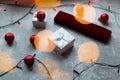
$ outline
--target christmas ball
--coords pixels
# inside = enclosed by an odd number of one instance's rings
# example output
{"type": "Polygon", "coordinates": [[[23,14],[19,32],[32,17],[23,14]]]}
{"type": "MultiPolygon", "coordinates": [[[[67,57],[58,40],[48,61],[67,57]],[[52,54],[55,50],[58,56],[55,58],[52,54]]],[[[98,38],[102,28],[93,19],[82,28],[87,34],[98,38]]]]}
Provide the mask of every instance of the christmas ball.
{"type": "Polygon", "coordinates": [[[6,33],[4,37],[6,42],[9,44],[12,44],[14,40],[14,38],[15,38],[13,33],[6,33]]]}
{"type": "Polygon", "coordinates": [[[101,15],[99,19],[102,23],[107,23],[109,19],[109,15],[105,13],[101,14],[101,15]]]}
{"type": "Polygon", "coordinates": [[[33,56],[29,55],[28,55],[24,58],[24,62],[28,68],[28,69],[32,70],[32,66],[33,66],[35,60],[33,56]]]}
{"type": "Polygon", "coordinates": [[[31,35],[29,41],[30,39],[30,43],[34,46],[35,36],[37,35],[31,35]]]}
{"type": "Polygon", "coordinates": [[[40,10],[37,14],[37,17],[38,21],[44,21],[44,20],[46,16],[45,12],[41,11],[40,10]]]}

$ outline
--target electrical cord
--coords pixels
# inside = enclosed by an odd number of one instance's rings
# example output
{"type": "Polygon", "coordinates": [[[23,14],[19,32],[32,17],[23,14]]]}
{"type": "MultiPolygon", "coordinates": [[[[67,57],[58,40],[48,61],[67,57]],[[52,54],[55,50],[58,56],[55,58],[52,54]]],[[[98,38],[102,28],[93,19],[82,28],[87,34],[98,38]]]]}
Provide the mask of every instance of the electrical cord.
{"type": "MultiPolygon", "coordinates": [[[[22,70],[22,67],[19,67],[19,64],[23,61],[25,60],[23,59],[21,59],[14,67],[7,71],[1,74],[0,73],[0,77],[2,77],[7,74],[13,70],[17,68],[21,70],[22,70]]],[[[52,78],[48,69],[44,63],[36,58],[33,58],[44,67],[47,72],[47,74],[50,80],[52,80],[52,78]]],[[[37,55],[35,54],[32,56],[35,57],[37,55]]]]}
{"type": "Polygon", "coordinates": [[[24,59],[22,59],[15,65],[17,66],[15,66],[9,70],[1,74],[0,73],[0,77],[4,76],[5,75],[15,69],[15,68],[22,69],[22,68],[18,66],[24,59]]]}
{"type": "Polygon", "coordinates": [[[20,21],[24,18],[29,14],[30,14],[33,8],[34,8],[34,4],[27,13],[23,16],[14,22],[1,26],[0,25],[0,30],[2,27],[2,29],[9,26],[13,25],[17,23],[19,23],[19,21],[20,21]]]}
{"type": "Polygon", "coordinates": [[[108,67],[117,68],[117,72],[119,75],[120,69],[120,64],[116,65],[112,65],[104,63],[94,63],[92,64],[88,67],[87,67],[81,71],[80,72],[74,69],[77,67],[77,66],[81,64],[80,62],[79,64],[75,65],[73,69],[73,80],[77,80],[75,79],[78,78],[78,80],[80,80],[81,74],[88,70],[89,69],[93,67],[94,67],[94,65],[104,66],[108,67]],[[78,76],[74,76],[74,73],[78,74],[76,75],[78,76]]]}
{"type": "MultiPolygon", "coordinates": [[[[23,7],[30,7],[30,10],[22,17],[14,22],[1,26],[0,25],[0,29],[3,29],[4,28],[15,24],[18,23],[23,19],[29,14],[30,14],[35,5],[31,6],[28,6],[16,4],[10,4],[4,3],[0,3],[0,4],[9,5],[23,7]]],[[[102,7],[100,7],[93,5],[92,6],[96,8],[104,10],[109,12],[115,14],[119,15],[120,13],[120,12],[116,12],[111,10],[107,10],[109,9],[103,7],[102,5],[98,4],[96,4],[102,7]]],[[[60,5],[55,7],[57,8],[61,7],[65,7],[74,6],[74,4],[62,4],[60,5]]],[[[116,18],[114,19],[118,20],[116,18]]],[[[83,2],[82,1],[82,3],[83,3],[83,2]]],[[[119,21],[117,21],[117,22],[118,22],[119,21]]]]}

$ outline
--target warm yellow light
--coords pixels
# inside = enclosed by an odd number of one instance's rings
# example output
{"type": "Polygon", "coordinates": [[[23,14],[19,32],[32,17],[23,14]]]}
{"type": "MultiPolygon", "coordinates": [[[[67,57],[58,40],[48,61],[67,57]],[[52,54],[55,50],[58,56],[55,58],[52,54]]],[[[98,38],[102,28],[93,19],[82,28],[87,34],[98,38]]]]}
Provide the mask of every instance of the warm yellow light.
{"type": "Polygon", "coordinates": [[[4,52],[0,52],[0,70],[1,72],[5,72],[9,70],[15,66],[14,61],[12,57],[12,55],[11,57],[8,53],[4,52]]]}
{"type": "Polygon", "coordinates": [[[57,13],[59,12],[59,9],[57,8],[52,9],[57,13]]]}
{"type": "Polygon", "coordinates": [[[46,30],[41,30],[41,31],[37,33],[35,40],[35,46],[37,50],[45,52],[52,52],[54,50],[55,46],[56,45],[47,38],[54,33],[50,32],[52,31],[46,30]]]}
{"type": "MultiPolygon", "coordinates": [[[[59,68],[59,66],[58,62],[54,61],[56,60],[51,59],[47,59],[42,61],[46,66],[48,69],[50,73],[50,74],[55,70],[59,68]]],[[[42,76],[46,76],[47,77],[48,76],[46,71],[44,67],[40,64],[38,64],[38,73],[42,76]]]]}
{"type": "Polygon", "coordinates": [[[94,7],[90,5],[76,4],[74,8],[74,13],[75,19],[79,22],[83,24],[90,24],[90,23],[94,22],[94,21],[96,17],[96,13],[94,7]]]}
{"type": "Polygon", "coordinates": [[[35,15],[34,12],[30,12],[30,13],[33,17],[35,15]]]}
{"type": "Polygon", "coordinates": [[[52,77],[53,80],[72,80],[72,79],[71,75],[67,72],[60,69],[57,69],[55,70],[51,73],[52,77]]]}
{"type": "Polygon", "coordinates": [[[19,21],[18,23],[20,27],[23,27],[23,22],[19,21]]]}
{"type": "MultiPolygon", "coordinates": [[[[61,70],[59,66],[60,66],[58,62],[56,60],[50,59],[45,60],[41,61],[46,65],[50,73],[52,80],[72,80],[72,78],[69,73],[68,73],[65,71],[61,70]]],[[[38,64],[38,72],[41,76],[48,77],[47,73],[44,67],[40,64],[38,64]]]]}
{"type": "Polygon", "coordinates": [[[89,41],[90,42],[86,42],[81,45],[80,46],[78,52],[78,57],[80,60],[80,61],[89,63],[93,63],[96,62],[97,58],[98,60],[99,54],[99,48],[95,42],[89,41]]]}
{"type": "Polygon", "coordinates": [[[61,3],[61,1],[59,0],[35,0],[34,5],[35,3],[35,6],[39,9],[51,9],[55,8],[55,7],[60,5],[61,3]]]}
{"type": "Polygon", "coordinates": [[[77,3],[75,2],[71,3],[75,6],[77,3]]]}

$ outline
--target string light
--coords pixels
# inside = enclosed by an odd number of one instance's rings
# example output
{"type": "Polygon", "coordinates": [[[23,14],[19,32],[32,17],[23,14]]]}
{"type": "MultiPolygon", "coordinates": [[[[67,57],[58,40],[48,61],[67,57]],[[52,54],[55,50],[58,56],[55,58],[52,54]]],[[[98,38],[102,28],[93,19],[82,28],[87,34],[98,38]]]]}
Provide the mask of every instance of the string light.
{"type": "Polygon", "coordinates": [[[18,23],[20,27],[23,27],[23,22],[19,21],[18,23]]]}
{"type": "MultiPolygon", "coordinates": [[[[3,28],[7,27],[11,25],[13,25],[17,23],[20,24],[18,25],[24,24],[20,21],[27,16],[29,14],[35,15],[33,14],[35,13],[31,12],[34,7],[34,5],[32,6],[30,6],[18,5],[18,2],[14,3],[16,4],[6,4],[8,5],[16,5],[17,3],[17,6],[24,7],[30,7],[30,10],[22,17],[16,21],[12,23],[7,24],[3,26],[0,26],[0,29],[3,28]]],[[[89,67],[88,67],[80,72],[80,74],[78,71],[74,70],[72,71],[75,72],[77,75],[78,73],[78,77],[79,76],[84,72],[88,70],[90,68],[94,66],[92,65],[97,65],[111,67],[119,69],[117,71],[118,74],[120,70],[120,64],[116,65],[111,65],[104,63],[94,63],[89,67]]],[[[19,65],[24,59],[21,59],[16,65],[16,66],[4,73],[0,75],[0,77],[4,76],[4,75],[17,68],[22,70],[21,66],[20,68],[19,65]]],[[[95,6],[93,7],[101,9],[107,11],[108,11],[115,14],[120,14],[120,12],[117,12],[110,10],[111,5],[109,1],[108,5],[108,9],[100,7],[95,6]]],[[[72,6],[73,6],[77,4],[78,3],[74,2],[71,4],[62,4],[59,6],[56,7],[72,6]]],[[[52,79],[49,72],[47,68],[44,64],[45,63],[43,63],[37,59],[35,60],[37,61],[43,65],[47,71],[48,75],[50,78],[52,80],[52,79]]],[[[88,5],[91,3],[91,2],[92,1],[88,0],[88,5]]],[[[60,11],[56,8],[54,8],[55,11],[60,11]]],[[[78,78],[73,76],[73,80],[77,79],[75,78],[78,78]]],[[[80,64],[80,63],[76,65],[75,64],[74,68],[80,64]]],[[[0,4],[4,4],[6,3],[0,3],[0,4]]],[[[90,61],[93,62],[93,60],[90,61]]]]}
{"type": "Polygon", "coordinates": [[[110,10],[111,5],[109,1],[108,6],[108,11],[110,11],[110,10]]]}
{"type": "Polygon", "coordinates": [[[18,66],[24,59],[22,59],[15,65],[17,66],[15,66],[9,70],[1,74],[0,75],[1,78],[3,76],[10,72],[16,68],[23,70],[22,69],[22,68],[18,66]]]}
{"type": "Polygon", "coordinates": [[[0,29],[3,28],[13,25],[17,23],[18,23],[28,15],[29,15],[32,10],[34,7],[34,5],[32,6],[31,7],[27,13],[22,17],[14,22],[1,26],[0,25],[0,29]]]}
{"type": "Polygon", "coordinates": [[[57,14],[59,11],[59,9],[57,8],[53,8],[53,9],[57,14]]]}
{"type": "Polygon", "coordinates": [[[75,6],[77,3],[75,2],[71,3],[75,6]]]}
{"type": "Polygon", "coordinates": [[[30,13],[33,17],[35,14],[34,12],[30,12],[30,13]]]}
{"type": "Polygon", "coordinates": [[[120,69],[120,64],[116,65],[112,65],[104,63],[94,63],[88,66],[84,69],[79,72],[80,71],[75,70],[75,69],[77,66],[83,64],[81,62],[77,64],[76,64],[73,69],[73,80],[76,80],[77,77],[79,79],[77,80],[81,80],[79,78],[80,78],[82,73],[83,73],[89,69],[93,67],[94,67],[94,65],[104,66],[113,68],[117,68],[117,72],[119,75],[120,69]],[[76,72],[77,76],[75,76],[75,74],[76,72]]]}
{"type": "MultiPolygon", "coordinates": [[[[21,64],[22,61],[23,63],[24,59],[22,59],[15,65],[17,66],[15,66],[9,70],[1,74],[0,73],[0,77],[1,77],[7,74],[13,70],[17,68],[21,70],[22,70],[22,67],[18,66],[21,64]]],[[[47,74],[50,79],[51,80],[52,80],[52,78],[48,69],[45,64],[36,58],[34,59],[43,66],[47,72],[47,74]]],[[[32,56],[35,57],[37,55],[35,54],[32,56]]]]}
{"type": "MultiPolygon", "coordinates": [[[[0,25],[0,29],[2,29],[9,26],[13,25],[17,23],[27,16],[29,13],[30,15],[32,10],[34,7],[34,5],[32,6],[21,5],[19,4],[16,5],[16,3],[12,4],[2,3],[0,1],[0,4],[2,4],[14,6],[23,7],[27,7],[31,9],[22,17],[14,22],[1,26],[0,25]]],[[[54,10],[58,7],[64,7],[75,6],[77,3],[75,1],[71,4],[62,4],[58,6],[55,6],[57,7],[52,10],[56,11],[54,10]]],[[[116,12],[102,7],[100,7],[93,5],[93,7],[107,11],[111,13],[118,14],[120,14],[120,12],[116,12]]],[[[88,0],[88,3],[92,3],[90,2],[92,1],[88,0]]],[[[109,2],[109,9],[111,5],[109,2]]],[[[35,14],[33,13],[32,13],[33,16],[35,14]]]]}

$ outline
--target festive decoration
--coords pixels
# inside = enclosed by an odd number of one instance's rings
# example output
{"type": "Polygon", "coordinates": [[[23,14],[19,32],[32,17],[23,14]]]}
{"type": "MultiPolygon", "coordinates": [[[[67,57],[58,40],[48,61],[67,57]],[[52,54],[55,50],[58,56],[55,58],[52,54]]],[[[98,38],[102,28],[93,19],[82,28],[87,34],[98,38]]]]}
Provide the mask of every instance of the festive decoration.
{"type": "Polygon", "coordinates": [[[58,11],[60,12],[55,16],[54,20],[55,22],[70,28],[73,30],[75,30],[79,32],[84,33],[86,35],[96,39],[105,43],[107,43],[109,40],[111,36],[111,33],[113,33],[109,30],[98,25],[94,24],[93,23],[89,24],[86,25],[82,24],[75,19],[74,16],[71,15],[62,11],[58,11]]]}
{"type": "Polygon", "coordinates": [[[28,68],[28,69],[32,70],[33,65],[35,61],[34,57],[30,55],[28,55],[24,58],[24,62],[28,68]]]}
{"type": "Polygon", "coordinates": [[[23,27],[23,24],[20,20],[18,23],[20,27],[23,27]]]}
{"type": "Polygon", "coordinates": [[[36,16],[38,17],[36,18],[40,21],[44,21],[44,20],[46,16],[45,12],[41,11],[39,11],[36,16]]]}
{"type": "Polygon", "coordinates": [[[75,39],[73,36],[64,29],[62,28],[61,28],[54,33],[54,34],[49,36],[49,40],[51,40],[51,42],[54,42],[52,43],[56,45],[55,52],[59,54],[62,54],[72,47],[74,43],[75,39]]]}
{"type": "MultiPolygon", "coordinates": [[[[27,15],[31,13],[31,12],[34,7],[34,6],[35,5],[31,6],[28,12],[20,18],[17,20],[11,23],[1,26],[0,27],[0,28],[4,28],[9,26],[12,25],[16,24],[17,22],[20,26],[20,24],[19,24],[21,20],[25,18],[27,15]]],[[[22,6],[20,7],[24,7],[26,6],[22,6]]],[[[12,5],[17,5],[15,4],[14,4],[12,5]]],[[[1,4],[1,3],[0,2],[0,4],[1,4]]],[[[23,23],[22,22],[22,24],[23,24],[23,23]]]]}
{"type": "MultiPolygon", "coordinates": [[[[42,21],[39,21],[36,15],[38,14],[36,13],[34,13],[32,22],[34,27],[40,29],[44,29],[45,27],[46,22],[42,21]]],[[[40,16],[41,17],[43,16],[39,15],[38,18],[40,16]]],[[[45,16],[44,15],[44,17],[45,17],[45,16]]]]}
{"type": "MultiPolygon", "coordinates": [[[[29,55],[27,56],[23,59],[25,61],[23,62],[28,61],[24,64],[28,65],[27,66],[30,70],[32,67],[31,66],[26,64],[26,63],[29,62],[30,61],[30,62],[29,64],[33,65],[32,64],[31,62],[32,62],[33,62],[34,65],[35,59],[35,58],[33,56],[29,55]],[[25,58],[29,56],[32,56],[30,57],[32,58],[28,59],[25,58]],[[32,59],[34,58],[34,60],[32,59]],[[31,61],[30,60],[33,60],[31,61]],[[28,66],[29,66],[29,67],[28,67],[28,66]]],[[[19,62],[18,63],[18,64],[10,70],[9,71],[2,74],[0,76],[1,77],[14,69],[17,68],[21,69],[18,65],[22,60],[19,62]]],[[[16,23],[17,23],[26,16],[27,16],[27,14],[20,19],[11,24],[6,25],[3,27],[7,26],[12,25],[16,23]]],[[[107,65],[108,66],[115,67],[116,68],[117,66],[118,70],[119,73],[120,65],[107,65]]],[[[104,66],[107,64],[98,63],[94,63],[100,65],[104,66]]],[[[33,40],[29,42],[31,42],[31,44],[35,42],[33,40]]],[[[41,61],[37,60],[39,63],[43,64],[41,61]]],[[[83,72],[78,73],[79,75],[86,70],[81,71],[83,72]]],[[[0,28],[2,28],[1,25],[0,28]]],[[[49,71],[46,72],[49,73],[49,71]]],[[[88,32],[87,34],[89,34],[88,32]]],[[[17,4],[17,3],[16,2],[16,4],[17,4]]],[[[63,21],[63,23],[64,23],[64,22],[63,21]]],[[[69,25],[68,24],[68,26],[69,26],[69,25]]],[[[98,25],[98,27],[99,27],[99,26],[98,25]]],[[[83,29],[83,31],[84,31],[84,30],[83,29]]],[[[109,32],[109,31],[108,30],[108,32],[109,32]]],[[[111,32],[110,33],[111,35],[111,32]]],[[[99,36],[98,35],[98,37],[99,37],[99,36]]],[[[102,40],[103,40],[103,39],[102,38],[102,40]]],[[[44,66],[45,66],[45,65],[44,64],[44,66]]],[[[45,68],[46,70],[46,67],[45,68]]],[[[76,72],[77,72],[77,71],[76,70],[76,72]]],[[[49,74],[49,76],[50,76],[50,75],[49,74]]]]}
{"type": "Polygon", "coordinates": [[[29,40],[32,45],[34,46],[34,43],[36,35],[31,35],[29,40]]]}
{"type": "Polygon", "coordinates": [[[6,33],[4,37],[6,42],[9,44],[12,44],[14,40],[14,38],[15,38],[13,33],[6,33]]]}
{"type": "Polygon", "coordinates": [[[74,10],[74,16],[77,21],[83,24],[90,24],[94,22],[96,17],[96,13],[95,8],[91,5],[80,4],[76,4],[73,10],[74,10]]]}
{"type": "Polygon", "coordinates": [[[7,71],[1,74],[0,73],[0,77],[1,77],[7,74],[17,68],[18,69],[22,70],[22,67],[19,66],[22,62],[24,59],[24,63],[27,65],[28,69],[32,70],[32,67],[35,61],[35,60],[44,67],[50,80],[52,80],[51,74],[50,73],[48,69],[45,64],[36,58],[35,59],[36,54],[35,53],[32,57],[32,55],[28,55],[23,59],[22,59],[13,67],[7,71]]]}
{"type": "MultiPolygon", "coordinates": [[[[0,29],[3,28],[10,26],[11,25],[15,25],[13,24],[20,23],[18,22],[25,18],[28,14],[32,14],[33,16],[32,12],[31,12],[35,5],[36,6],[41,8],[41,7],[40,3],[41,5],[40,1],[41,2],[40,0],[36,0],[35,3],[36,4],[32,6],[28,6],[21,4],[17,4],[16,6],[16,3],[10,4],[12,3],[4,3],[0,2],[0,4],[9,5],[20,7],[27,7],[31,9],[27,12],[27,13],[17,20],[11,23],[3,25],[4,26],[0,26],[0,29]]],[[[55,0],[59,2],[56,2],[59,4],[57,5],[53,8],[53,6],[52,9],[54,9],[56,7],[64,7],[67,6],[65,7],[70,6],[74,6],[77,2],[74,2],[75,4],[71,3],[73,4],[60,4],[60,1],[59,0],[55,0]]],[[[93,7],[107,11],[108,11],[111,13],[116,14],[114,15],[119,15],[120,13],[120,12],[118,12],[111,10],[109,11],[109,9],[107,8],[100,7],[93,5],[93,7]]],[[[47,7],[47,8],[51,8],[51,7],[47,7]]],[[[5,9],[4,9],[5,11],[7,10],[5,9]]],[[[42,0],[44,1],[46,0],[42,0]]],[[[94,1],[95,0],[93,0],[93,1],[94,1]]],[[[98,0],[96,0],[96,1],[97,1],[98,0]]],[[[83,2],[84,2],[84,1],[83,0],[83,2]]],[[[44,2],[43,3],[44,5],[44,2]]],[[[45,3],[45,5],[46,5],[46,4],[45,3]]],[[[115,17],[115,19],[116,19],[116,18],[115,17]]]]}
{"type": "Polygon", "coordinates": [[[99,19],[102,23],[107,23],[109,19],[109,17],[107,13],[103,13],[103,15],[102,13],[99,19]]]}

